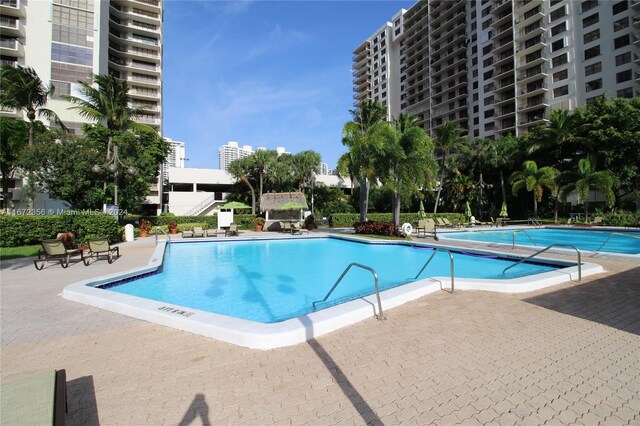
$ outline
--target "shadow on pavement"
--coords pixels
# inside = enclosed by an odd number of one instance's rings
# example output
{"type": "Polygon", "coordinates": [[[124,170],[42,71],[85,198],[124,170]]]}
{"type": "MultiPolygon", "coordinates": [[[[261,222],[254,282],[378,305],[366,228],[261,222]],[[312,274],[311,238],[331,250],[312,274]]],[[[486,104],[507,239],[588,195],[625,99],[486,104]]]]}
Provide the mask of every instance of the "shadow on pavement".
{"type": "Polygon", "coordinates": [[[99,419],[94,384],[92,376],[84,376],[79,378],[67,381],[67,403],[68,409],[66,422],[70,425],[99,425],[99,419]]]}
{"type": "Polygon", "coordinates": [[[606,325],[622,331],[640,335],[640,273],[640,266],[633,269],[609,276],[584,284],[577,284],[572,287],[541,295],[524,299],[523,301],[558,312],[606,325]]]}
{"type": "Polygon", "coordinates": [[[203,394],[197,393],[192,402],[188,408],[182,419],[178,425],[181,426],[186,426],[190,425],[198,418],[200,418],[200,422],[196,423],[205,426],[211,426],[211,422],[209,418],[209,407],[207,403],[203,394]]]}

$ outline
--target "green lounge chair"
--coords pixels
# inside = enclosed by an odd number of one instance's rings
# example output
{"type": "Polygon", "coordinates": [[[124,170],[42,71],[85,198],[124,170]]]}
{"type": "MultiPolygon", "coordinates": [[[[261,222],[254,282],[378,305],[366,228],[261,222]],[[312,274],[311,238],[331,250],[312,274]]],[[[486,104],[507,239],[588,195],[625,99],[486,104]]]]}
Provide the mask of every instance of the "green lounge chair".
{"type": "Polygon", "coordinates": [[[89,252],[84,256],[83,261],[86,267],[88,266],[91,258],[96,258],[94,259],[99,260],[100,256],[105,256],[109,264],[113,263],[113,258],[114,252],[117,257],[120,257],[119,247],[111,247],[107,239],[105,238],[93,238],[88,240],[89,248],[89,252]]]}
{"type": "Polygon", "coordinates": [[[80,256],[81,260],[84,260],[84,255],[82,249],[66,249],[62,241],[55,239],[47,239],[41,241],[42,249],[38,255],[38,259],[34,260],[34,265],[37,270],[42,270],[46,261],[59,261],[63,268],[67,268],[69,265],[70,258],[74,256],[80,256]]]}
{"type": "Polygon", "coordinates": [[[422,237],[426,237],[428,233],[433,234],[434,239],[438,240],[437,233],[437,225],[433,219],[423,219],[419,221],[416,230],[417,237],[421,235],[419,234],[422,233],[422,237]]]}

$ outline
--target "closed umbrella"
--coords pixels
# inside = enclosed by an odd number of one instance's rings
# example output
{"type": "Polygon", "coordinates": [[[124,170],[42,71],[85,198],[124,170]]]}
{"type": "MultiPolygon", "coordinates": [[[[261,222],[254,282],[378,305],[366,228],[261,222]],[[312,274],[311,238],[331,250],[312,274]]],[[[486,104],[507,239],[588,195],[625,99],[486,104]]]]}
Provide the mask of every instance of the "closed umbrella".
{"type": "Polygon", "coordinates": [[[418,214],[418,218],[422,219],[427,217],[422,200],[420,200],[420,202],[418,214]]]}
{"type": "Polygon", "coordinates": [[[507,206],[506,202],[504,202],[503,201],[501,210],[499,214],[500,217],[508,217],[507,206]]]}
{"type": "Polygon", "coordinates": [[[470,218],[472,215],[471,209],[469,201],[467,201],[465,205],[465,213],[464,213],[466,220],[470,220],[470,218]]]}

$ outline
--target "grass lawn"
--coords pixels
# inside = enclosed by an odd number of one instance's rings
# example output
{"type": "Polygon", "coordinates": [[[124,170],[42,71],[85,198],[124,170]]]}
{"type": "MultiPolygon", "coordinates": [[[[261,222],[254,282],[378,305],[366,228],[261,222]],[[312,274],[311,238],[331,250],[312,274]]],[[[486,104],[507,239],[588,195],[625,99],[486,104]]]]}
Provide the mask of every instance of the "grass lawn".
{"type": "Polygon", "coordinates": [[[18,258],[34,256],[38,255],[38,251],[41,247],[40,243],[37,245],[33,245],[14,247],[0,247],[0,260],[4,260],[18,258]]]}

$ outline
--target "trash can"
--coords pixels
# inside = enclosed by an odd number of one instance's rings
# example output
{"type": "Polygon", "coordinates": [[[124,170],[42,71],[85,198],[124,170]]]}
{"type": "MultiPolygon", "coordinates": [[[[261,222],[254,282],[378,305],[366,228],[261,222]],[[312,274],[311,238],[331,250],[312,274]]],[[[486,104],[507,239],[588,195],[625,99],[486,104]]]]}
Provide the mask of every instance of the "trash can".
{"type": "Polygon", "coordinates": [[[135,237],[134,236],[134,227],[132,224],[128,224],[126,225],[125,226],[125,241],[129,242],[134,241],[135,237]]]}

